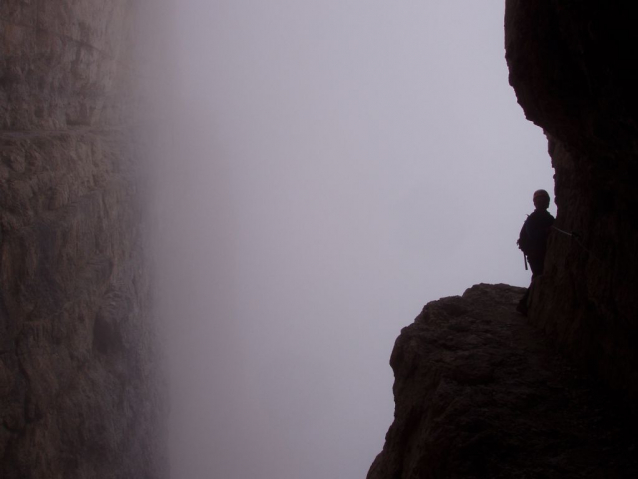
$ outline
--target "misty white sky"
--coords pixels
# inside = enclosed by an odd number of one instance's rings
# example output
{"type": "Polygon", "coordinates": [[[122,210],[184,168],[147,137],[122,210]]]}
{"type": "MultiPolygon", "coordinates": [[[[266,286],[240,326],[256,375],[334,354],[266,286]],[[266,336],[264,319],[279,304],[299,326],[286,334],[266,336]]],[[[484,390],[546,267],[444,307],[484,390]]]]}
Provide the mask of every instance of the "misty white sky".
{"type": "Polygon", "coordinates": [[[536,188],[553,189],[552,172],[543,133],[526,120],[508,83],[503,44],[503,2],[387,0],[180,0],[166,19],[165,65],[156,74],[163,93],[162,131],[153,148],[160,179],[158,207],[161,216],[159,306],[167,324],[173,395],[171,429],[173,479],[362,479],[382,445],[393,414],[392,375],[388,362],[395,338],[428,301],[460,293],[477,282],[528,285],[530,275],[515,242],[536,188]]]}

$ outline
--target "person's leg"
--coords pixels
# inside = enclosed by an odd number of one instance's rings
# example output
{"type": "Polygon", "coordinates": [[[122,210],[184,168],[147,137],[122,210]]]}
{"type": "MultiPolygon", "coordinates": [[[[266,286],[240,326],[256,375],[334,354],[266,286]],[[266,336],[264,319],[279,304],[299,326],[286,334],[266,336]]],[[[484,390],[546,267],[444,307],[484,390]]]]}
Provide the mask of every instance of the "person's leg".
{"type": "Polygon", "coordinates": [[[528,256],[527,259],[529,264],[532,271],[532,279],[530,285],[526,290],[524,295],[519,302],[516,309],[522,315],[526,316],[528,312],[529,306],[528,302],[529,302],[530,291],[532,287],[534,278],[542,274],[543,272],[544,258],[539,258],[532,256],[528,256]]]}
{"type": "Polygon", "coordinates": [[[532,273],[532,279],[537,276],[543,275],[544,263],[544,257],[528,256],[528,262],[530,266],[532,273]]]}
{"type": "Polygon", "coordinates": [[[526,290],[524,295],[519,302],[515,310],[524,316],[526,316],[528,311],[528,303],[531,286],[526,289],[526,290]]]}

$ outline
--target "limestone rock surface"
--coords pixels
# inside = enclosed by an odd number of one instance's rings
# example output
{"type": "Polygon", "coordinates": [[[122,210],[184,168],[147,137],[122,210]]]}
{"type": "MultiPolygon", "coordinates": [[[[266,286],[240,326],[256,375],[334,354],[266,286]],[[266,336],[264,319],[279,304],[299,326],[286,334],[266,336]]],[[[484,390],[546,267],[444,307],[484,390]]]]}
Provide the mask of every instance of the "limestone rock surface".
{"type": "Polygon", "coordinates": [[[631,422],[600,382],[582,372],[556,351],[542,333],[514,311],[524,290],[513,286],[480,284],[469,289],[460,297],[450,297],[429,303],[411,325],[403,329],[395,344],[390,363],[394,372],[395,416],[383,449],[370,468],[367,479],[486,478],[574,479],[589,478],[638,478],[635,435],[631,422]]]}
{"type": "Polygon", "coordinates": [[[143,177],[133,143],[133,126],[135,66],[131,54],[137,2],[128,0],[1,0],[0,9],[0,476],[4,479],[164,478],[166,470],[162,442],[162,402],[158,393],[160,381],[153,320],[145,234],[143,177]]]}

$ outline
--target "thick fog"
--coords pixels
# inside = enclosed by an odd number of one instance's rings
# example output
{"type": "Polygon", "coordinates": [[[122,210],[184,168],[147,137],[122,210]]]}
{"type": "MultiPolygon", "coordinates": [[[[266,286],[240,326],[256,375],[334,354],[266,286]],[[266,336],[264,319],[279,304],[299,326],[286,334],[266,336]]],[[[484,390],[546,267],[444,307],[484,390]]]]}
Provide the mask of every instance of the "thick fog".
{"type": "Polygon", "coordinates": [[[170,371],[171,404],[170,433],[173,479],[361,479],[381,448],[393,415],[392,374],[388,362],[395,338],[428,301],[460,293],[477,282],[528,285],[530,277],[515,243],[525,215],[533,210],[531,195],[537,188],[553,189],[552,172],[543,133],[526,120],[508,83],[503,44],[503,2],[339,0],[183,0],[168,5],[158,41],[160,62],[148,87],[156,114],[151,141],[156,184],[158,309],[165,323],[170,371]]]}

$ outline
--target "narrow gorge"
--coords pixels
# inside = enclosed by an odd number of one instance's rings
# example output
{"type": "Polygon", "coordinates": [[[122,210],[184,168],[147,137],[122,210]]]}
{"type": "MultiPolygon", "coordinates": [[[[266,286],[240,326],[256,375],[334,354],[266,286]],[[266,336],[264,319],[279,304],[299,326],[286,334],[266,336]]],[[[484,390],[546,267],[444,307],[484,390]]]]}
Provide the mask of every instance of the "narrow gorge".
{"type": "MultiPolygon", "coordinates": [[[[545,132],[555,173],[556,229],[551,233],[544,275],[535,280],[527,319],[514,311],[523,289],[503,284],[477,284],[459,295],[430,302],[397,339],[390,360],[394,373],[395,415],[384,446],[370,468],[367,479],[462,478],[637,478],[636,441],[638,306],[638,92],[634,65],[638,52],[636,15],[630,1],[506,0],[505,53],[513,87],[524,115],[545,132]]],[[[154,309],[148,175],[139,140],[142,66],[139,54],[139,29],[146,25],[149,2],[129,0],[1,0],[0,15],[0,477],[8,479],[160,479],[170,477],[166,441],[167,404],[158,323],[154,309]]],[[[209,349],[208,335],[201,342],[209,349]]]]}

